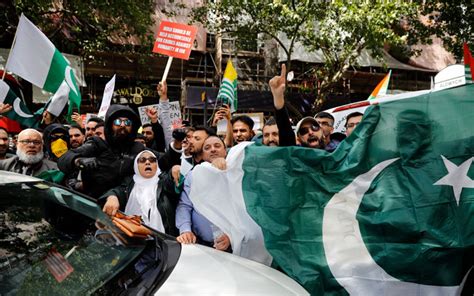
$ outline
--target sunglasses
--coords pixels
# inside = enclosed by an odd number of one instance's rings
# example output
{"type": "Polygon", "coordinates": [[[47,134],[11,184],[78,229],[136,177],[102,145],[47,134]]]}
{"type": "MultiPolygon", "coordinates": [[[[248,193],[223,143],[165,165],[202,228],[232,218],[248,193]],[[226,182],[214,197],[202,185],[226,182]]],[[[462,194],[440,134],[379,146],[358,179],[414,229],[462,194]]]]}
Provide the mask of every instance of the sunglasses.
{"type": "Polygon", "coordinates": [[[138,158],[138,163],[145,164],[147,160],[151,163],[155,163],[157,162],[157,158],[152,156],[150,157],[142,157],[138,158]]]}
{"type": "Polygon", "coordinates": [[[132,121],[129,119],[122,119],[118,118],[113,121],[113,125],[118,126],[119,126],[123,123],[126,126],[130,126],[132,125],[132,121]]]}
{"type": "Polygon", "coordinates": [[[320,130],[320,126],[316,125],[312,125],[309,127],[304,127],[299,129],[299,134],[302,136],[307,135],[305,134],[309,133],[310,129],[314,132],[316,132],[320,130]]]}

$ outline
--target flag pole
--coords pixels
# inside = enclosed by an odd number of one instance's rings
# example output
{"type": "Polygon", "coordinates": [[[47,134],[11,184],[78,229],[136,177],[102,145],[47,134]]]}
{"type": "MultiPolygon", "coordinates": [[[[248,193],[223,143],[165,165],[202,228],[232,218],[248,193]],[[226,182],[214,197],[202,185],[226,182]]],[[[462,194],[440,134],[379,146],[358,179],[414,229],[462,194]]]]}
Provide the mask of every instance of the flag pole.
{"type": "Polygon", "coordinates": [[[9,55],[8,55],[4,70],[2,77],[2,80],[4,80],[7,70],[7,67],[10,56],[12,49],[15,45],[17,37],[18,27],[17,28],[17,29],[15,33],[11,48],[10,49],[9,55]]]}
{"type": "Polygon", "coordinates": [[[163,76],[161,82],[165,82],[167,78],[169,72],[173,59],[173,57],[171,56],[169,56],[163,76]]]}

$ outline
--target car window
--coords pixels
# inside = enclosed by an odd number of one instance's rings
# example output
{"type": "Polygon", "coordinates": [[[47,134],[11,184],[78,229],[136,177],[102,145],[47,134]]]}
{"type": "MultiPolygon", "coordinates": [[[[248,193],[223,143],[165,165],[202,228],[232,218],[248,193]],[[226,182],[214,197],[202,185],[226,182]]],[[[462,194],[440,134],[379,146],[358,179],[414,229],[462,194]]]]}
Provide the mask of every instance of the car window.
{"type": "Polygon", "coordinates": [[[45,294],[49,295],[86,294],[92,293],[130,264],[145,249],[144,240],[134,240],[127,237],[112,224],[110,220],[94,202],[61,188],[41,182],[24,182],[26,183],[0,184],[0,288],[1,294],[45,294]]]}

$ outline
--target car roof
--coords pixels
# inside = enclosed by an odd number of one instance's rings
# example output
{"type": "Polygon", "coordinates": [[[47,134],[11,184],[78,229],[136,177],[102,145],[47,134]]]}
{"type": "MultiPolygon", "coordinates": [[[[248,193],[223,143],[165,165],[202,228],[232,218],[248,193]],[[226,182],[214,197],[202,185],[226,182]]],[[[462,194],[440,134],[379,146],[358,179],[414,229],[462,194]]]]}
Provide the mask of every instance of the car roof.
{"type": "Polygon", "coordinates": [[[34,177],[20,174],[12,172],[6,171],[1,171],[0,169],[0,184],[20,183],[25,182],[36,182],[41,181],[43,180],[34,177]]]}

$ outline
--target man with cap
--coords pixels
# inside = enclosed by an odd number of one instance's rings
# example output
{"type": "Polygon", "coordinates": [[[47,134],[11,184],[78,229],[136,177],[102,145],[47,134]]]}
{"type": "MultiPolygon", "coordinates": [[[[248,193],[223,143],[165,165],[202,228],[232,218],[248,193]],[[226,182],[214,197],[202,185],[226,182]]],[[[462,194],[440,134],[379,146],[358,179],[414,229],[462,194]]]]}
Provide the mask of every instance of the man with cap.
{"type": "Polygon", "coordinates": [[[59,168],[66,174],[70,174],[78,167],[81,171],[84,193],[85,193],[97,199],[108,190],[119,185],[125,176],[133,175],[133,161],[137,154],[145,149],[143,145],[134,141],[138,129],[141,124],[139,117],[131,108],[120,105],[111,105],[109,108],[105,117],[105,140],[95,136],[90,137],[82,146],[68,151],[59,159],[58,164],[59,168]]]}
{"type": "MultiPolygon", "coordinates": [[[[286,79],[286,65],[282,64],[281,76],[276,76],[271,79],[269,83],[273,97],[275,109],[276,109],[275,116],[279,132],[279,142],[280,146],[296,146],[296,140],[292,130],[287,109],[286,110],[284,98],[286,79]]],[[[306,147],[324,149],[323,133],[316,119],[312,117],[305,117],[299,121],[296,127],[296,134],[300,145],[306,147]]]]}

